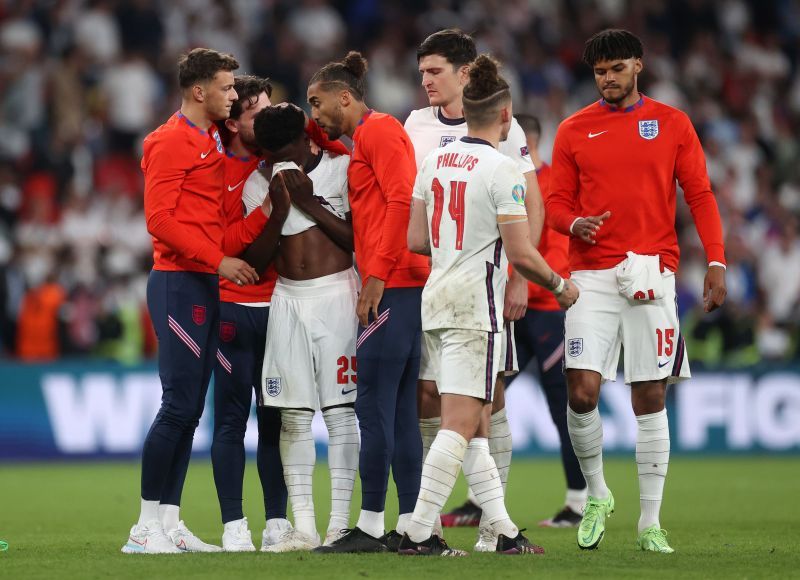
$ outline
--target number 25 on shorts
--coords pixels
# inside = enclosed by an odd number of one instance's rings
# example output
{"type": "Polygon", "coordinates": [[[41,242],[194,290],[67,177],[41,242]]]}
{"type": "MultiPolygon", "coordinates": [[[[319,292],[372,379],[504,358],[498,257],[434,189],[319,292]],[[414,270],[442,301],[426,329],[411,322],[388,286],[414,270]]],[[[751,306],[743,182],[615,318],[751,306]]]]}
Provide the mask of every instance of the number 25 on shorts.
{"type": "Polygon", "coordinates": [[[357,361],[356,356],[349,357],[345,356],[340,356],[337,361],[338,368],[337,373],[337,383],[340,385],[345,385],[349,383],[356,384],[357,382],[357,361]],[[349,375],[347,371],[353,371],[349,373],[349,375]]]}

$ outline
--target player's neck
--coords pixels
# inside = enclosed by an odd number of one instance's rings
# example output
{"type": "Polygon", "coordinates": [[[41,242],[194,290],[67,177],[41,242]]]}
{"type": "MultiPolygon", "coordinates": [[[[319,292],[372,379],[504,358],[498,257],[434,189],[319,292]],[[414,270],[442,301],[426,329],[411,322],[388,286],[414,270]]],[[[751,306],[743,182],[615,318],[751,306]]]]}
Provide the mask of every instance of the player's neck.
{"type": "Polygon", "coordinates": [[[356,102],[352,111],[348,116],[348,126],[343,132],[351,138],[352,138],[356,130],[364,116],[370,109],[364,102],[356,102]]]}
{"type": "Polygon", "coordinates": [[[247,147],[242,141],[238,134],[231,140],[231,142],[227,148],[230,153],[237,157],[248,157],[254,154],[254,152],[247,148],[247,147]]]}
{"type": "Polygon", "coordinates": [[[440,114],[445,118],[454,120],[463,119],[463,104],[461,99],[459,98],[450,103],[440,106],[440,114]]]}
{"type": "Polygon", "coordinates": [[[468,124],[467,136],[473,138],[481,139],[488,142],[496,149],[498,148],[502,130],[501,126],[491,127],[470,128],[468,124]]]}
{"type": "Polygon", "coordinates": [[[634,87],[630,94],[623,100],[618,103],[613,104],[609,103],[612,107],[616,109],[620,109],[624,110],[638,103],[641,97],[640,93],[638,92],[638,88],[634,87]]]}
{"type": "Polygon", "coordinates": [[[184,116],[193,124],[205,131],[209,129],[213,122],[213,121],[205,111],[201,104],[183,100],[180,111],[183,116],[184,116]]]}

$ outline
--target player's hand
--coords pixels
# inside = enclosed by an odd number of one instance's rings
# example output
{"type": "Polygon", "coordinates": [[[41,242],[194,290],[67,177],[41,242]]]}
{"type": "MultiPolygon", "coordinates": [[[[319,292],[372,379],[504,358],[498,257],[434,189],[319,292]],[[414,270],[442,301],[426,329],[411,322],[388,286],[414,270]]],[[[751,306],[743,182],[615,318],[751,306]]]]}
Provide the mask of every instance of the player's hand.
{"type": "Polygon", "coordinates": [[[580,293],[576,285],[566,278],[564,280],[565,285],[563,291],[555,297],[560,307],[565,310],[569,309],[578,299],[580,293]]]}
{"type": "Polygon", "coordinates": [[[703,295],[704,311],[708,313],[720,307],[724,303],[727,292],[725,280],[725,269],[719,266],[709,266],[704,281],[704,291],[703,295]]]}
{"type": "Polygon", "coordinates": [[[517,272],[513,271],[510,276],[506,287],[504,301],[504,309],[503,313],[505,321],[515,321],[520,319],[524,316],[527,309],[528,297],[528,285],[526,279],[517,272]]]}
{"type": "Polygon", "coordinates": [[[378,308],[384,292],[385,282],[371,275],[363,287],[358,298],[356,313],[362,327],[367,327],[370,321],[369,318],[371,312],[373,315],[373,320],[378,318],[378,308]]]}
{"type": "Polygon", "coordinates": [[[258,281],[259,277],[255,269],[251,267],[248,263],[240,259],[226,256],[222,260],[217,270],[218,274],[224,278],[240,286],[248,284],[253,284],[258,281]]]}
{"type": "Polygon", "coordinates": [[[262,204],[262,208],[270,218],[284,221],[288,215],[291,203],[290,198],[283,179],[283,172],[279,172],[270,182],[269,193],[262,204]]]}
{"type": "Polygon", "coordinates": [[[279,173],[283,178],[283,181],[292,203],[299,208],[309,213],[314,206],[318,204],[313,193],[313,182],[309,177],[299,170],[286,170],[279,173]]]}
{"type": "Polygon", "coordinates": [[[611,212],[607,211],[601,215],[584,217],[577,220],[572,227],[572,233],[573,235],[590,244],[596,244],[595,238],[605,220],[611,216],[611,212]]]}

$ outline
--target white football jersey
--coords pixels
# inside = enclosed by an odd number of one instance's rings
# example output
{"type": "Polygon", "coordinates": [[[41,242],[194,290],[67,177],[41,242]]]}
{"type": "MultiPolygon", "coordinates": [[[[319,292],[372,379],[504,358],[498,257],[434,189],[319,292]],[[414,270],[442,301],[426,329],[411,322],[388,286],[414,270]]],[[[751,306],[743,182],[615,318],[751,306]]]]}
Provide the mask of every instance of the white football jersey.
{"type": "MultiPolygon", "coordinates": [[[[446,146],[467,135],[467,125],[465,119],[448,119],[442,115],[440,107],[430,107],[412,111],[406,121],[404,127],[410,137],[414,147],[417,167],[419,169],[423,160],[434,149],[446,146]]],[[[499,151],[512,159],[523,174],[536,169],[530,157],[524,132],[516,119],[513,118],[507,139],[499,144],[499,151]]]]}
{"type": "MultiPolygon", "coordinates": [[[[349,163],[349,156],[343,155],[332,155],[324,150],[319,164],[307,175],[313,182],[315,196],[323,207],[338,217],[344,219],[349,210],[347,171],[349,163]]],[[[285,236],[299,234],[316,225],[315,221],[292,204],[281,232],[285,236]]],[[[268,189],[268,184],[263,176],[257,172],[253,173],[260,178],[249,187],[252,177],[245,182],[243,199],[247,213],[260,205],[268,189]]],[[[288,169],[300,169],[294,162],[275,163],[272,170],[273,177],[277,172],[288,169]]]]}
{"type": "Polygon", "coordinates": [[[526,188],[524,176],[511,159],[497,151],[486,141],[465,136],[443,148],[437,148],[426,157],[417,175],[413,196],[425,202],[432,259],[432,270],[422,293],[422,329],[427,330],[459,328],[493,332],[501,332],[505,288],[507,280],[508,261],[502,246],[497,218],[498,214],[526,216],[524,203],[526,188]]]}

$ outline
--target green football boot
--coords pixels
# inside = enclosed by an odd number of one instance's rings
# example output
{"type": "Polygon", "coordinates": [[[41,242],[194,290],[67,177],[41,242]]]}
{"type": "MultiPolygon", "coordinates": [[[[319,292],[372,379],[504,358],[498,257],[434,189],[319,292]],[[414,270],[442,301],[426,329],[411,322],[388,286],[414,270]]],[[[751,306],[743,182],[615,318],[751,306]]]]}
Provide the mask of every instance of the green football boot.
{"type": "Polygon", "coordinates": [[[636,545],[639,550],[670,554],[674,552],[667,542],[667,531],[659,528],[656,524],[647,528],[640,533],[637,539],[636,545]]]}
{"type": "Polygon", "coordinates": [[[583,517],[579,526],[577,536],[577,540],[578,546],[582,549],[593,549],[597,548],[603,538],[605,530],[605,521],[614,511],[614,500],[610,489],[608,498],[604,500],[600,500],[593,497],[589,496],[585,507],[583,517]]]}

